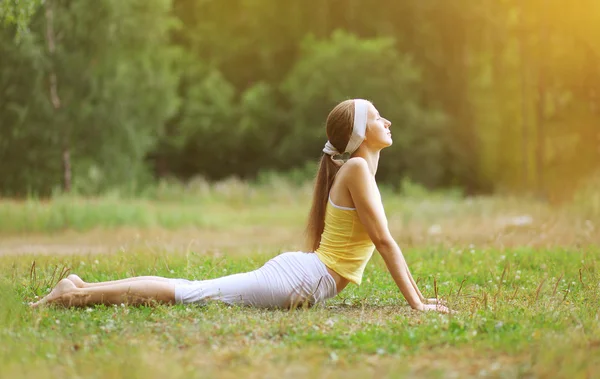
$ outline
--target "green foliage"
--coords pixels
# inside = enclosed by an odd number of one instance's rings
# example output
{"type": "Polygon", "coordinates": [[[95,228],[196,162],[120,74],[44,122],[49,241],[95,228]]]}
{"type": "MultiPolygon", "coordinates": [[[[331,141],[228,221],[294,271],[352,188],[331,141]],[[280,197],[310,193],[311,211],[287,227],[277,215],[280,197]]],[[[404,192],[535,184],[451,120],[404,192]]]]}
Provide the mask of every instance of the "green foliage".
{"type": "Polygon", "coordinates": [[[6,25],[15,25],[18,29],[17,40],[23,37],[23,33],[27,32],[30,20],[43,1],[44,0],[3,0],[0,3],[0,26],[3,22],[6,25]]]}
{"type": "Polygon", "coordinates": [[[39,89],[45,85],[44,74],[41,70],[45,58],[42,50],[33,35],[26,35],[19,45],[14,44],[15,27],[0,29],[0,86],[1,90],[0,113],[0,169],[2,193],[6,195],[25,195],[29,193],[49,193],[57,182],[51,179],[60,177],[60,152],[54,152],[47,147],[52,145],[56,136],[52,129],[31,124],[43,113],[48,111],[49,103],[39,89]]]}
{"type": "Polygon", "coordinates": [[[360,97],[371,100],[383,116],[393,121],[392,127],[395,145],[389,152],[384,152],[380,174],[383,180],[399,181],[403,174],[432,186],[441,184],[443,177],[443,118],[442,113],[423,107],[419,90],[421,81],[419,71],[409,56],[403,56],[394,49],[394,41],[389,38],[363,40],[338,30],[327,40],[321,41],[311,37],[304,41],[301,57],[284,83],[283,89],[293,105],[290,122],[293,127],[278,147],[281,153],[287,152],[293,162],[301,161],[308,156],[318,156],[326,138],[322,118],[335,104],[344,99],[360,97]]]}
{"type": "Polygon", "coordinates": [[[393,124],[395,145],[383,153],[378,179],[393,187],[407,178],[428,188],[439,187],[461,188],[467,193],[494,191],[534,193],[551,201],[569,198],[579,180],[593,171],[600,158],[597,135],[600,113],[600,53],[597,0],[582,0],[565,12],[561,2],[536,0],[492,2],[471,0],[412,2],[319,2],[318,12],[310,2],[285,3],[273,0],[217,1],[166,0],[137,1],[5,0],[0,2],[0,193],[5,196],[46,195],[64,188],[70,159],[73,191],[90,194],[118,187],[122,192],[138,193],[156,179],[175,178],[187,180],[200,175],[211,180],[229,177],[256,178],[260,172],[299,169],[318,158],[325,140],[323,124],[329,110],[341,100],[353,97],[369,98],[393,124]]]}
{"type": "Polygon", "coordinates": [[[4,105],[8,112],[2,114],[2,123],[8,127],[2,129],[3,156],[0,171],[5,179],[2,184],[4,194],[23,195],[25,190],[45,195],[62,186],[63,152],[71,153],[74,189],[79,192],[94,193],[120,184],[124,188],[134,188],[147,177],[144,159],[164,127],[164,121],[176,110],[177,100],[175,93],[177,78],[171,67],[177,51],[166,43],[173,21],[169,16],[170,0],[163,0],[122,2],[105,0],[96,2],[92,10],[84,3],[72,4],[68,1],[53,1],[55,42],[55,53],[46,50],[45,24],[51,22],[39,13],[31,22],[32,31],[37,33],[16,46],[9,43],[13,34],[8,30],[2,30],[2,56],[7,55],[12,59],[0,63],[4,105]],[[56,76],[57,94],[60,104],[54,104],[48,85],[48,77],[56,76]]]}

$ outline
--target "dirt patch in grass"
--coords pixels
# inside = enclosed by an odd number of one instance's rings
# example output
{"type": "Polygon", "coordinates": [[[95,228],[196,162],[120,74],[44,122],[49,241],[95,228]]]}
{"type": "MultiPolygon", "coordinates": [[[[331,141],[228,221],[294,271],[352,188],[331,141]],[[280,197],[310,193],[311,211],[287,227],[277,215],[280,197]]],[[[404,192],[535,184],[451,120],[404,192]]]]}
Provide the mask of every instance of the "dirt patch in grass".
{"type": "MultiPolygon", "coordinates": [[[[300,222],[292,226],[263,225],[251,226],[236,226],[229,229],[187,228],[176,229],[123,227],[114,229],[97,229],[85,232],[67,231],[50,234],[38,234],[7,236],[0,236],[0,255],[39,254],[53,255],[72,254],[96,254],[122,252],[133,250],[166,251],[174,253],[184,253],[190,251],[215,254],[224,253],[238,255],[277,251],[294,251],[303,249],[304,225],[300,222]]],[[[479,248],[488,247],[499,249],[517,247],[547,248],[600,245],[600,226],[592,221],[556,214],[538,214],[534,216],[504,213],[495,215],[463,215],[459,217],[442,217],[434,222],[416,219],[404,220],[398,215],[389,218],[391,233],[402,248],[437,246],[457,248],[475,246],[479,248]]]]}
{"type": "Polygon", "coordinates": [[[0,255],[42,254],[47,255],[93,254],[127,252],[131,250],[142,251],[146,250],[150,252],[161,251],[176,253],[185,253],[189,251],[204,252],[215,254],[225,251],[229,254],[249,254],[276,249],[287,250],[301,250],[301,238],[297,237],[303,232],[294,228],[274,227],[262,227],[237,227],[230,231],[192,228],[175,230],[157,229],[121,228],[109,230],[103,229],[98,229],[86,232],[67,231],[53,234],[37,234],[21,236],[0,237],[0,255]]]}

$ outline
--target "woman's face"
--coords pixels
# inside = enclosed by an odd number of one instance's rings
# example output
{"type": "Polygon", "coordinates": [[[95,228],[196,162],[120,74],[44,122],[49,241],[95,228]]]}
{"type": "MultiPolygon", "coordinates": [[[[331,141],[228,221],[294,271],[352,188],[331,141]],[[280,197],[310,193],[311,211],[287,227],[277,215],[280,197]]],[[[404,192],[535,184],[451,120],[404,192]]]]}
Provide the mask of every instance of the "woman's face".
{"type": "Polygon", "coordinates": [[[381,117],[377,109],[370,103],[367,118],[367,124],[365,141],[370,147],[375,148],[382,149],[389,146],[393,143],[390,130],[391,122],[385,118],[381,117]]]}

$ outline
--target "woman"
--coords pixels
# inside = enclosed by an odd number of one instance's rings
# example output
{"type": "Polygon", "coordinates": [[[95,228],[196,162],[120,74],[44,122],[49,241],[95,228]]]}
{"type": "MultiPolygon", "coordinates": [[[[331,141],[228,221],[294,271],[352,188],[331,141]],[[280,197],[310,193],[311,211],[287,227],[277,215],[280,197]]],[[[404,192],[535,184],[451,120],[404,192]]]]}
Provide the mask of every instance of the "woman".
{"type": "Polygon", "coordinates": [[[375,179],[381,150],[392,145],[391,122],[381,117],[376,108],[368,100],[357,99],[343,101],[331,111],[327,119],[327,140],[317,176],[307,230],[311,253],[293,252],[280,254],[255,271],[210,280],[194,281],[148,276],[98,283],[86,283],[74,274],[60,281],[50,294],[31,306],[54,303],[70,306],[82,306],[94,304],[140,304],[155,301],[163,303],[203,303],[211,299],[227,303],[269,308],[287,308],[304,304],[313,305],[335,296],[351,282],[360,285],[365,266],[376,248],[383,258],[395,282],[412,308],[419,310],[433,310],[449,312],[448,308],[438,303],[436,299],[424,299],[409,271],[400,249],[390,234],[379,191],[375,179]]]}

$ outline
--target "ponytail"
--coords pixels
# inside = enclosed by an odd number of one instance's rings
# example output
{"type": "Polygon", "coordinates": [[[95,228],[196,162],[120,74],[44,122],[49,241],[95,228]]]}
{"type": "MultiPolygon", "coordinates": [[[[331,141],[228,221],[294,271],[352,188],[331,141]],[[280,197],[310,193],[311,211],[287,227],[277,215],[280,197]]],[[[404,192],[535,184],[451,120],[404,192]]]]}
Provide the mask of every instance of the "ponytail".
{"type": "MultiPolygon", "coordinates": [[[[319,247],[325,223],[325,214],[330,191],[335,177],[340,167],[333,161],[331,155],[326,153],[322,155],[318,171],[315,180],[312,206],[309,215],[305,234],[306,238],[307,251],[313,252],[319,247]]],[[[328,115],[326,125],[328,140],[329,144],[338,151],[344,151],[349,142],[353,131],[354,109],[354,100],[347,100],[338,104],[328,115]]]]}
{"type": "Polygon", "coordinates": [[[329,196],[329,193],[333,183],[334,178],[340,168],[331,160],[329,155],[323,153],[315,180],[312,206],[309,215],[306,230],[306,246],[309,251],[314,252],[319,246],[324,226],[325,213],[329,196]]]}

